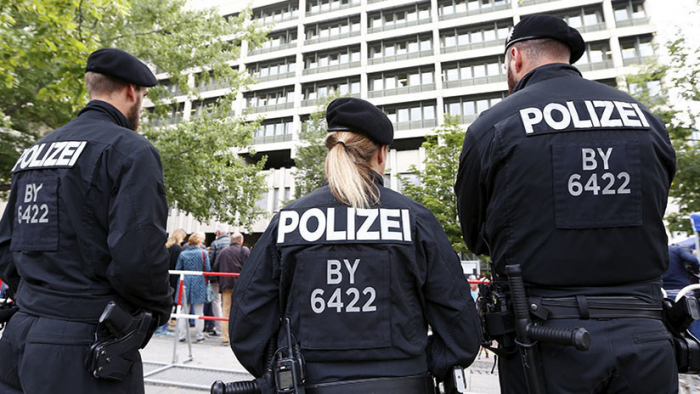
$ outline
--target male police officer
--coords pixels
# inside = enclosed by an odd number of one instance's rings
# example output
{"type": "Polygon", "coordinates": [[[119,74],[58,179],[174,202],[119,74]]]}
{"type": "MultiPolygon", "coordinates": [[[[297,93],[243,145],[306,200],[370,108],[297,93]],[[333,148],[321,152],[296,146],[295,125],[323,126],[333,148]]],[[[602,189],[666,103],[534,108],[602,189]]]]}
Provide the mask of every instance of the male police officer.
{"type": "Polygon", "coordinates": [[[168,255],[164,246],[167,209],[159,154],[149,141],[136,133],[143,97],[157,81],[149,69],[132,55],[118,49],[100,49],[88,57],[85,79],[91,100],[80,112],[78,118],[51,133],[24,151],[12,170],[14,174],[10,199],[0,225],[0,275],[16,293],[19,310],[10,321],[0,342],[0,393],[43,393],[54,392],[91,393],[140,393],[144,392],[141,359],[136,351],[128,375],[120,382],[93,378],[84,365],[89,347],[96,339],[96,324],[108,302],[115,301],[130,313],[140,309],[153,313],[153,330],[168,319],[172,300],[168,280],[168,255]]]}
{"type": "MultiPolygon", "coordinates": [[[[480,116],[466,133],[455,189],[464,238],[473,252],[492,256],[497,282],[505,279],[505,265],[520,264],[528,290],[530,310],[545,319],[544,326],[572,327],[583,326],[590,332],[592,345],[587,351],[541,343],[542,367],[549,393],[633,392],[638,393],[668,393],[677,392],[677,374],[670,337],[661,320],[660,278],[668,264],[663,218],[669,188],[675,172],[675,155],[662,122],[640,103],[621,91],[583,79],[573,64],[586,50],[580,34],[561,19],[549,16],[529,16],[518,22],[506,43],[506,59],[510,96],[480,116]]],[[[499,360],[502,393],[526,392],[520,359],[514,354],[499,360]]]]}

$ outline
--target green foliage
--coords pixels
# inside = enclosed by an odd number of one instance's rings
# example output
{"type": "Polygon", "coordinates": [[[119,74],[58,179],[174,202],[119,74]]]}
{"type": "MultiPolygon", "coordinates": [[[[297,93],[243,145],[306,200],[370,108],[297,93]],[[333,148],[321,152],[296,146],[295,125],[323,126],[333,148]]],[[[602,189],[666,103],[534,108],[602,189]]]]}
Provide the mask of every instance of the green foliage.
{"type": "Polygon", "coordinates": [[[324,143],[327,134],[326,113],[326,108],[330,102],[340,96],[337,94],[330,94],[323,100],[319,104],[316,110],[304,124],[299,136],[302,143],[297,149],[295,160],[296,170],[294,176],[296,189],[294,197],[299,198],[315,190],[321,186],[326,177],[325,172],[325,159],[328,151],[324,143]]]}
{"type": "MultiPolygon", "coordinates": [[[[257,213],[254,203],[262,190],[263,180],[258,174],[264,164],[247,165],[233,151],[250,147],[257,122],[248,124],[239,117],[229,118],[232,99],[250,80],[230,66],[239,55],[241,42],[246,41],[254,47],[265,39],[265,29],[250,20],[250,9],[234,17],[224,18],[214,9],[198,10],[187,6],[185,0],[0,0],[0,125],[15,130],[20,134],[0,131],[0,184],[6,187],[11,178],[9,171],[24,147],[73,118],[88,99],[83,80],[86,60],[91,52],[102,47],[117,47],[125,50],[169,75],[169,83],[194,100],[200,95],[195,86],[214,80],[230,88],[220,104],[196,119],[156,130],[153,123],[142,123],[141,130],[161,152],[169,203],[203,220],[211,218],[249,226],[257,213]],[[202,71],[195,75],[194,87],[189,83],[190,75],[183,72],[202,71]]],[[[162,117],[171,112],[176,104],[171,90],[166,85],[150,88],[148,98],[156,105],[150,119],[162,117]]]]}
{"type": "Polygon", "coordinates": [[[662,64],[654,60],[640,67],[636,73],[625,77],[627,84],[635,89],[630,92],[654,113],[659,116],[666,126],[677,156],[677,171],[669,194],[679,206],[678,212],[671,213],[666,217],[671,231],[685,231],[690,235],[692,231],[688,214],[700,211],[700,144],[692,139],[693,132],[697,131],[700,115],[692,104],[700,104],[700,49],[691,46],[681,38],[666,44],[670,57],[669,64],[662,64]],[[652,81],[662,81],[660,93],[651,92],[647,84],[652,81]],[[676,95],[680,100],[669,99],[676,95]]]}
{"type": "Polygon", "coordinates": [[[221,98],[217,104],[211,106],[190,121],[178,123],[175,127],[150,127],[145,130],[144,135],[151,140],[161,153],[163,162],[165,185],[170,204],[176,202],[178,209],[191,213],[197,220],[202,221],[214,218],[222,222],[249,227],[263,211],[255,205],[266,186],[264,171],[265,158],[254,164],[247,163],[231,148],[251,146],[253,134],[259,125],[259,121],[247,123],[240,119],[228,116],[231,103],[230,98],[221,98]]]}
{"type": "Polygon", "coordinates": [[[403,185],[402,193],[427,207],[437,218],[445,230],[454,249],[460,253],[467,253],[468,249],[462,237],[461,228],[458,221],[457,202],[453,189],[456,179],[460,155],[463,143],[465,132],[460,126],[458,117],[450,116],[446,114],[444,120],[444,124],[435,129],[436,135],[428,136],[422,146],[425,150],[424,170],[420,171],[413,165],[410,170],[417,175],[419,180],[416,184],[409,183],[406,178],[398,176],[403,185]]]}

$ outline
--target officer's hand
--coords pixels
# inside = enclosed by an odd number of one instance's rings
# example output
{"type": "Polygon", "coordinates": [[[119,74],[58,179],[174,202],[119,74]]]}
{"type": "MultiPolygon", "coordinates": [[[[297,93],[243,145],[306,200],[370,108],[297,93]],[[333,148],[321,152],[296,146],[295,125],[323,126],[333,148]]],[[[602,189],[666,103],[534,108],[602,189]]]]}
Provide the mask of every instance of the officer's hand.
{"type": "Polygon", "coordinates": [[[262,378],[256,379],[262,394],[277,394],[277,390],[272,373],[265,373],[262,378]]]}
{"type": "Polygon", "coordinates": [[[443,383],[444,393],[447,394],[459,394],[455,386],[453,377],[450,374],[443,383]]]}

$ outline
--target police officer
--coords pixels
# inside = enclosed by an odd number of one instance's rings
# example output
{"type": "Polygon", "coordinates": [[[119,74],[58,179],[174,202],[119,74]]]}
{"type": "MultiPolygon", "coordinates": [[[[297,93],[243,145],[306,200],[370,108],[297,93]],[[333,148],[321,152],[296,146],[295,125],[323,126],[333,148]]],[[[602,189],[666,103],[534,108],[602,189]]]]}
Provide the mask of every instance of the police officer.
{"type": "MultiPolygon", "coordinates": [[[[466,132],[455,188],[464,239],[473,252],[490,255],[495,268],[496,281],[505,281],[505,265],[520,264],[532,308],[544,326],[583,327],[590,332],[592,344],[588,351],[548,344],[539,345],[548,393],[672,393],[677,391],[678,380],[670,336],[662,323],[660,279],[668,264],[663,216],[667,201],[668,191],[675,172],[675,154],[663,123],[643,105],[619,90],[584,79],[573,65],[586,50],[580,33],[557,17],[538,15],[522,18],[505,44],[509,97],[482,114],[466,132]]],[[[499,358],[502,393],[526,393],[523,371],[517,354],[499,358]]]]}
{"type": "Polygon", "coordinates": [[[157,81],[149,69],[132,55],[117,49],[101,49],[88,56],[85,78],[91,100],[71,122],[49,134],[24,151],[14,167],[10,199],[0,225],[0,276],[15,292],[20,311],[12,317],[0,341],[0,393],[39,393],[60,392],[83,393],[144,393],[142,364],[137,351],[127,376],[121,381],[96,380],[86,369],[85,362],[89,347],[95,341],[97,322],[108,302],[115,301],[130,313],[143,310],[153,313],[152,330],[167,321],[172,301],[168,280],[168,255],[165,248],[167,208],[159,154],[151,143],[135,132],[147,88],[155,85],[157,81]]]}
{"type": "Polygon", "coordinates": [[[465,367],[472,363],[479,348],[480,328],[468,284],[463,277],[459,260],[440,224],[427,208],[383,186],[383,176],[394,128],[384,113],[369,102],[354,98],[338,98],[327,107],[328,136],[325,144],[329,151],[326,160],[327,185],[288,205],[276,215],[252,252],[234,289],[230,323],[231,346],[238,360],[256,377],[262,376],[269,365],[263,350],[275,337],[279,348],[286,347],[287,341],[281,318],[290,318],[292,336],[306,361],[307,373],[306,393],[322,393],[344,387],[351,393],[373,392],[381,384],[382,392],[432,393],[433,384],[428,372],[441,380],[451,375],[453,365],[465,367]],[[428,324],[432,329],[433,336],[427,336],[428,324]]]}

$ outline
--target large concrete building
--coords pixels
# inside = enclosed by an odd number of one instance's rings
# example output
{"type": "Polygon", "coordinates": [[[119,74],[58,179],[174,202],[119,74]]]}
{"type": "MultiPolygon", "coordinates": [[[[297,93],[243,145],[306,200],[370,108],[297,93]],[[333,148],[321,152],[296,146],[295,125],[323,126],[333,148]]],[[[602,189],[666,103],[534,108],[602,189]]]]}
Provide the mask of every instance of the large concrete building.
{"type": "MultiPolygon", "coordinates": [[[[645,0],[279,0],[254,0],[253,17],[273,26],[268,40],[261,49],[249,50],[244,43],[241,56],[232,66],[251,72],[258,82],[240,95],[234,106],[237,114],[249,107],[253,116],[264,115],[265,119],[255,138],[255,150],[269,156],[266,166],[268,189],[258,204],[271,213],[279,211],[282,202],[294,194],[293,170],[299,131],[311,112],[317,110],[317,101],[333,91],[366,99],[383,109],[394,124],[396,141],[392,144],[385,184],[400,192],[399,173],[410,177],[409,166],[422,164],[424,156],[421,143],[442,120],[445,113],[458,116],[466,129],[479,113],[501,101],[507,93],[503,45],[510,30],[523,16],[543,13],[561,17],[581,32],[586,43],[586,52],[576,64],[586,78],[613,86],[622,82],[617,78],[633,71],[630,67],[656,55],[652,43],[656,29],[645,0]]],[[[195,116],[199,108],[222,95],[226,88],[214,84],[199,87],[203,100],[191,101],[184,96],[178,98],[180,105],[170,121],[174,122],[195,116]]],[[[200,223],[172,208],[169,216],[168,231],[181,227],[189,231],[214,232],[215,223],[200,223]]],[[[210,0],[206,5],[217,5],[223,15],[238,13],[248,2],[210,0]]],[[[252,240],[266,227],[269,219],[255,223],[252,240]]]]}

